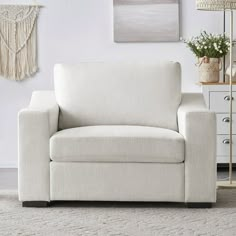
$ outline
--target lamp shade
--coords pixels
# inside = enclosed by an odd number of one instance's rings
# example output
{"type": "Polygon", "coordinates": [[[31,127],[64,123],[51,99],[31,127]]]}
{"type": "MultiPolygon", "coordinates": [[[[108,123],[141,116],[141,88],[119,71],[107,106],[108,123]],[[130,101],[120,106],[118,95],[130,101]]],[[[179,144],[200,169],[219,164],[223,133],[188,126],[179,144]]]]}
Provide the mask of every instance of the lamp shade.
{"type": "Polygon", "coordinates": [[[196,6],[198,10],[218,11],[230,9],[236,9],[236,0],[196,0],[196,6]]]}

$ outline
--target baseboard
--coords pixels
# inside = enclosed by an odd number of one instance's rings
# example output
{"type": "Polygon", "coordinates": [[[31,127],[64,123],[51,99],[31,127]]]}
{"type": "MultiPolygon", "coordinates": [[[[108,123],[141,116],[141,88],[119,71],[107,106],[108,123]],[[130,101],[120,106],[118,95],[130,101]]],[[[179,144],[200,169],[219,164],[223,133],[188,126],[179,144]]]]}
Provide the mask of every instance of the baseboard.
{"type": "Polygon", "coordinates": [[[0,162],[0,168],[7,168],[5,169],[9,168],[8,169],[14,168],[18,168],[18,163],[16,162],[0,162]]]}

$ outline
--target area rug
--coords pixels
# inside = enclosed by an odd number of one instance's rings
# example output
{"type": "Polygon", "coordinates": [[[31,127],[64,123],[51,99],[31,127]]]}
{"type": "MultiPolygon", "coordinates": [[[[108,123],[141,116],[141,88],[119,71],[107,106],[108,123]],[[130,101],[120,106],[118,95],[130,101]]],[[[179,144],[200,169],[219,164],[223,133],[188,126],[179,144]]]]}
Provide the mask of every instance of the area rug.
{"type": "Polygon", "coordinates": [[[18,200],[16,191],[12,191],[0,190],[0,236],[11,235],[19,235],[68,236],[72,235],[91,236],[163,236],[169,236],[173,235],[180,236],[196,236],[200,235],[221,236],[232,236],[236,235],[236,190],[218,190],[218,202],[210,209],[188,209],[182,204],[152,203],[100,203],[78,202],[59,202],[55,203],[49,208],[22,208],[18,200]]]}

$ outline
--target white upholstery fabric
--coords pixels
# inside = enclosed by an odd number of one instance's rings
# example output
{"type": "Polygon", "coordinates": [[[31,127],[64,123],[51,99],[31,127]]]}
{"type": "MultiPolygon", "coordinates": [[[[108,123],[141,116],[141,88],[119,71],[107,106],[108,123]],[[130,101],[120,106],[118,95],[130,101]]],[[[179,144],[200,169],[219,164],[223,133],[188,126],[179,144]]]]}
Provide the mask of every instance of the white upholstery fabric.
{"type": "Polygon", "coordinates": [[[55,82],[57,98],[49,91],[33,93],[30,106],[19,112],[19,201],[83,200],[138,201],[159,201],[216,202],[216,121],[215,114],[206,109],[202,94],[184,94],[179,109],[180,97],[180,69],[178,63],[168,63],[155,65],[133,64],[102,64],[97,63],[74,66],[58,65],[55,69],[55,82]],[[61,108],[61,128],[76,127],[58,132],[59,107],[56,98],[61,108]],[[79,127],[86,124],[91,126],[79,127]],[[179,133],[175,132],[179,128],[179,133]]]}
{"type": "Polygon", "coordinates": [[[50,185],[49,161],[50,163],[49,150],[49,139],[51,135],[57,131],[58,117],[59,108],[55,100],[54,92],[48,91],[34,92],[32,96],[31,102],[29,107],[19,112],[18,128],[19,134],[18,138],[19,144],[19,172],[18,181],[19,199],[22,201],[50,201],[49,191],[50,185]]]}
{"type": "Polygon", "coordinates": [[[74,162],[79,161],[96,162],[100,161],[105,162],[153,162],[176,163],[184,161],[184,140],[182,135],[172,130],[151,127],[137,126],[86,126],[88,127],[73,128],[60,131],[53,135],[50,140],[50,156],[53,161],[57,161],[74,162]]]}
{"type": "Polygon", "coordinates": [[[92,125],[135,125],[152,126],[177,130],[177,111],[181,98],[181,71],[179,63],[169,62],[150,64],[134,63],[83,63],[74,66],[70,65],[56,65],[54,71],[54,77],[56,100],[60,107],[60,115],[59,126],[61,129],[92,125]]]}
{"type": "Polygon", "coordinates": [[[84,163],[80,162],[74,163],[66,163],[50,162],[50,169],[51,176],[50,184],[51,200],[80,200],[111,201],[149,201],[184,202],[184,164],[182,163],[175,164],[143,163],[84,163]]]}
{"type": "Polygon", "coordinates": [[[184,136],[185,140],[185,202],[216,202],[216,120],[215,113],[208,111],[205,105],[204,99],[202,94],[184,94],[181,105],[178,111],[179,132],[184,136]]]}

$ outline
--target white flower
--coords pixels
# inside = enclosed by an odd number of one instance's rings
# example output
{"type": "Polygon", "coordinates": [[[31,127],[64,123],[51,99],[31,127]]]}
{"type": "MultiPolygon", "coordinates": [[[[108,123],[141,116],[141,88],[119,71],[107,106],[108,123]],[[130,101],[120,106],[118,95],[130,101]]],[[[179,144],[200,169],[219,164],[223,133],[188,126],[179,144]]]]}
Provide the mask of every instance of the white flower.
{"type": "Polygon", "coordinates": [[[221,51],[220,49],[220,53],[223,53],[222,49],[221,51]]]}
{"type": "Polygon", "coordinates": [[[205,43],[207,42],[203,42],[203,45],[207,44],[205,43]]]}
{"type": "Polygon", "coordinates": [[[207,49],[209,47],[205,46],[204,49],[207,49]]]}
{"type": "Polygon", "coordinates": [[[216,51],[218,51],[218,46],[215,42],[213,45],[216,51]]]}

